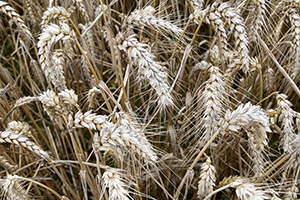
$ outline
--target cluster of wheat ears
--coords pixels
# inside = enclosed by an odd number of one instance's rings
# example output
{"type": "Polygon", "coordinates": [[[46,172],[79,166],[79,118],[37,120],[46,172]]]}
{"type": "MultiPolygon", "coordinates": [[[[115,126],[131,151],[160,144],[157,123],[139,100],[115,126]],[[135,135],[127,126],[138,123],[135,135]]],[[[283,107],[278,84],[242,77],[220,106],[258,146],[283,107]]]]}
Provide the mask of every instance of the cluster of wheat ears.
{"type": "Polygon", "coordinates": [[[300,0],[231,0],[227,1],[197,0],[0,0],[0,170],[0,199],[15,200],[39,199],[86,200],[154,200],[232,199],[249,200],[299,200],[300,173],[300,0]]]}

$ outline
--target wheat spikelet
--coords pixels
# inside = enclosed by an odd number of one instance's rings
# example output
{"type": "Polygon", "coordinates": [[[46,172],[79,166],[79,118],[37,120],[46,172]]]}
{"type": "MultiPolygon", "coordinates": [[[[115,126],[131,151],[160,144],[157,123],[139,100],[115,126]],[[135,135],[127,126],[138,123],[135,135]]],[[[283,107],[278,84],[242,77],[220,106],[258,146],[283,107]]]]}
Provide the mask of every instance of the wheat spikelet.
{"type": "Polygon", "coordinates": [[[210,74],[210,78],[205,82],[205,88],[203,92],[201,92],[201,97],[200,95],[199,101],[201,104],[200,106],[202,107],[199,112],[201,116],[204,121],[203,128],[204,126],[205,130],[203,134],[203,139],[200,140],[202,141],[204,145],[218,129],[219,127],[219,122],[222,114],[223,106],[222,104],[227,100],[224,97],[226,89],[224,88],[225,84],[223,80],[224,78],[220,72],[218,67],[214,66],[209,66],[211,67],[207,70],[210,74]]]}
{"type": "Polygon", "coordinates": [[[229,3],[225,2],[226,3],[222,3],[217,9],[219,13],[220,12],[222,16],[230,26],[230,31],[233,35],[235,39],[235,50],[237,51],[238,59],[240,59],[242,64],[242,68],[245,73],[249,71],[249,54],[248,45],[247,32],[246,32],[242,17],[236,12],[235,11],[233,7],[231,7],[229,3]]]}
{"type": "MultiPolygon", "coordinates": [[[[155,56],[147,50],[149,48],[148,45],[138,42],[134,35],[129,36],[129,37],[118,42],[119,43],[118,48],[126,52],[129,58],[130,62],[134,65],[138,66],[138,75],[140,79],[145,79],[149,80],[150,84],[155,90],[159,99],[158,102],[161,105],[165,106],[169,106],[173,105],[173,101],[171,96],[169,92],[170,88],[167,79],[168,75],[165,68],[155,61],[155,56]]],[[[122,36],[118,37],[122,39],[122,36]]]]}
{"type": "Polygon", "coordinates": [[[154,16],[155,10],[152,6],[147,6],[147,7],[141,10],[136,10],[130,14],[125,23],[124,26],[130,24],[128,25],[144,26],[149,27],[159,32],[165,32],[175,36],[179,38],[183,32],[183,30],[170,22],[154,16]]]}
{"type": "MultiPolygon", "coordinates": [[[[65,23],[61,23],[60,26],[53,24],[47,25],[43,30],[43,31],[39,37],[39,43],[38,41],[37,46],[39,49],[38,53],[40,57],[40,59],[41,67],[44,72],[46,77],[56,86],[60,81],[62,82],[65,80],[56,80],[56,77],[59,78],[63,77],[62,72],[56,73],[55,66],[54,68],[52,64],[51,51],[51,47],[59,41],[62,40],[66,40],[70,39],[70,37],[74,36],[74,32],[70,30],[69,26],[65,23]]],[[[59,60],[58,63],[61,64],[61,60],[59,60]]],[[[59,88],[62,89],[64,88],[59,88]]]]}
{"type": "Polygon", "coordinates": [[[190,0],[190,2],[192,6],[194,11],[197,10],[202,10],[204,2],[204,0],[190,0]]]}
{"type": "Polygon", "coordinates": [[[9,142],[7,143],[12,143],[18,146],[22,146],[28,149],[36,154],[41,157],[45,159],[51,158],[50,157],[50,156],[38,146],[38,145],[31,141],[29,139],[26,135],[31,134],[29,133],[24,133],[29,130],[29,129],[28,125],[24,125],[24,123],[9,122],[12,124],[8,124],[8,128],[4,131],[2,132],[0,132],[0,142],[2,143],[9,142]],[[15,127],[13,127],[13,125],[18,125],[15,127]]]}
{"type": "Polygon", "coordinates": [[[72,113],[73,108],[76,107],[78,109],[79,109],[79,105],[77,104],[78,100],[78,96],[75,94],[74,90],[65,89],[65,90],[58,93],[58,97],[60,98],[60,104],[62,108],[64,115],[67,116],[72,113]]]}
{"type": "Polygon", "coordinates": [[[293,186],[288,188],[284,195],[282,199],[285,200],[297,200],[297,192],[299,192],[299,188],[296,187],[298,186],[293,185],[293,186]]]}
{"type": "Polygon", "coordinates": [[[65,90],[66,88],[66,83],[63,69],[65,65],[65,58],[64,53],[58,51],[54,51],[52,55],[53,67],[46,67],[44,70],[46,76],[54,86],[56,88],[60,91],[65,90]]]}
{"type": "Polygon", "coordinates": [[[12,165],[4,156],[0,156],[0,166],[4,168],[6,170],[14,171],[18,166],[16,165],[12,165]]]}
{"type": "Polygon", "coordinates": [[[291,51],[291,56],[293,60],[295,57],[295,64],[293,68],[292,67],[292,72],[291,77],[294,79],[296,79],[299,74],[300,70],[300,14],[299,16],[298,11],[296,8],[292,8],[289,13],[289,17],[292,25],[291,29],[293,38],[292,42],[291,51]]]}
{"type": "Polygon", "coordinates": [[[130,199],[128,188],[127,190],[126,185],[122,180],[120,175],[117,171],[117,170],[109,168],[106,172],[104,172],[102,176],[104,188],[108,188],[109,192],[109,200],[130,200],[131,198],[130,199]]]}
{"type": "MultiPolygon", "coordinates": [[[[29,200],[31,199],[27,191],[23,188],[17,175],[11,175],[9,173],[5,179],[0,179],[1,195],[4,199],[9,200],[29,200]]],[[[1,199],[3,199],[2,197],[1,199]]]]}
{"type": "Polygon", "coordinates": [[[268,67],[268,68],[264,74],[264,85],[263,83],[264,87],[264,90],[268,93],[269,93],[273,92],[274,88],[275,80],[275,74],[274,70],[270,67],[268,67]]]}
{"type": "Polygon", "coordinates": [[[51,90],[48,90],[44,92],[39,96],[39,99],[42,104],[45,111],[50,117],[51,119],[55,119],[55,116],[57,116],[61,115],[62,111],[62,109],[60,105],[59,97],[55,94],[55,92],[51,90]]]}
{"type": "Polygon", "coordinates": [[[18,13],[16,13],[15,9],[12,8],[7,2],[1,1],[0,2],[0,12],[1,12],[9,16],[16,24],[20,29],[30,40],[34,38],[33,37],[27,26],[25,25],[24,21],[23,21],[18,13]]]}
{"type": "Polygon", "coordinates": [[[70,15],[66,9],[62,7],[58,6],[59,7],[48,7],[48,9],[43,13],[41,25],[42,29],[46,28],[47,25],[49,25],[50,21],[54,19],[58,18],[59,21],[62,22],[66,23],[70,17],[70,15]]]}
{"type": "Polygon", "coordinates": [[[89,111],[83,114],[81,111],[78,111],[75,115],[75,117],[74,122],[77,127],[84,127],[93,130],[101,130],[103,124],[109,123],[108,121],[108,117],[103,115],[97,115],[94,113],[92,113],[92,110],[89,111]]]}
{"type": "Polygon", "coordinates": [[[201,165],[201,168],[200,179],[198,183],[198,197],[199,199],[203,199],[206,195],[212,192],[214,187],[215,187],[216,177],[216,171],[215,167],[211,164],[211,160],[208,156],[206,162],[201,165]]]}
{"type": "Polygon", "coordinates": [[[295,116],[294,112],[291,108],[292,104],[291,102],[287,100],[287,96],[283,94],[278,94],[276,98],[277,98],[278,109],[277,107],[278,118],[279,122],[282,122],[282,126],[283,130],[282,135],[283,133],[282,139],[280,142],[280,144],[285,152],[287,153],[291,153],[293,150],[291,145],[289,144],[295,139],[295,135],[293,127],[294,122],[293,119],[295,116]]]}

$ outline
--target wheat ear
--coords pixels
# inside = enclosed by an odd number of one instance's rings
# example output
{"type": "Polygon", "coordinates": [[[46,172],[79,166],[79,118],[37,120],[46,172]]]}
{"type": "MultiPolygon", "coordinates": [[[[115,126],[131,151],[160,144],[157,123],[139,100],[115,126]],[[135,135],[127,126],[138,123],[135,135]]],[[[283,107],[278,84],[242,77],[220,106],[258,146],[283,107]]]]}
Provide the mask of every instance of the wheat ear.
{"type": "Polygon", "coordinates": [[[172,97],[169,92],[170,88],[167,79],[168,79],[168,75],[165,67],[161,66],[159,63],[154,60],[155,56],[148,50],[149,46],[143,43],[138,42],[134,35],[129,36],[129,37],[122,40],[123,36],[119,35],[120,40],[118,46],[119,50],[122,50],[126,52],[129,58],[130,62],[138,67],[138,73],[139,79],[146,79],[151,83],[149,84],[154,88],[159,99],[159,104],[165,106],[169,106],[173,105],[172,97]]]}
{"type": "Polygon", "coordinates": [[[0,179],[1,194],[2,198],[4,195],[4,199],[11,200],[27,200],[31,199],[27,192],[22,186],[20,183],[20,179],[16,178],[19,176],[15,176],[8,174],[6,178],[4,179],[0,179]]]}
{"type": "Polygon", "coordinates": [[[198,183],[198,197],[199,199],[203,199],[206,195],[212,192],[213,192],[213,188],[215,187],[216,177],[216,171],[215,167],[211,164],[211,160],[208,156],[206,162],[201,165],[201,168],[200,179],[198,183]]]}
{"type": "Polygon", "coordinates": [[[24,22],[21,18],[19,14],[15,11],[15,9],[10,6],[7,2],[1,1],[0,2],[0,12],[1,12],[9,16],[16,24],[25,35],[31,40],[33,39],[33,37],[27,26],[26,26],[24,22]]]}
{"type": "Polygon", "coordinates": [[[12,165],[4,156],[0,156],[0,166],[4,168],[6,170],[14,171],[18,166],[16,165],[12,165]]]}
{"type": "Polygon", "coordinates": [[[292,8],[289,13],[289,17],[291,22],[292,27],[291,28],[293,38],[292,43],[291,49],[292,55],[290,56],[294,59],[295,57],[295,64],[293,68],[292,67],[292,72],[291,77],[294,79],[296,79],[299,74],[300,70],[300,16],[297,8],[292,8]]]}
{"type": "MultiPolygon", "coordinates": [[[[224,77],[223,76],[220,72],[218,67],[211,65],[210,64],[210,68],[208,70],[210,74],[210,78],[205,82],[205,88],[203,92],[201,92],[201,95],[199,100],[201,108],[200,112],[199,110],[200,115],[203,115],[202,118],[204,121],[203,127],[204,125],[205,129],[205,130],[203,134],[203,139],[200,140],[204,143],[206,143],[210,139],[213,134],[217,131],[219,127],[219,123],[222,113],[223,109],[223,105],[222,104],[226,101],[224,97],[225,85],[224,80],[223,82],[224,77]]],[[[202,63],[204,62],[206,61],[202,61],[202,63]]]]}
{"type": "Polygon", "coordinates": [[[242,69],[245,73],[249,71],[249,55],[248,44],[247,31],[246,33],[244,22],[243,24],[243,19],[228,2],[224,2],[226,3],[222,3],[217,9],[219,13],[220,12],[222,16],[230,26],[230,31],[233,35],[235,39],[235,48],[237,52],[237,58],[241,60],[242,65],[242,69]]]}
{"type": "Polygon", "coordinates": [[[210,24],[213,28],[215,32],[218,41],[219,53],[218,55],[220,56],[221,60],[225,60],[225,52],[227,52],[227,45],[228,47],[227,39],[227,35],[223,20],[222,20],[220,12],[216,9],[217,3],[215,3],[211,6],[209,6],[205,9],[204,10],[198,9],[196,9],[190,17],[190,19],[195,21],[198,25],[202,20],[208,24],[210,24]]]}
{"type": "Polygon", "coordinates": [[[41,25],[42,29],[46,28],[47,25],[49,25],[50,21],[54,19],[58,19],[61,22],[67,23],[67,22],[70,17],[70,13],[68,13],[66,9],[62,7],[58,6],[59,7],[48,7],[48,9],[43,13],[41,25]]]}
{"type": "MultiPolygon", "coordinates": [[[[41,67],[44,72],[46,77],[49,81],[53,83],[54,86],[60,87],[60,85],[56,86],[59,81],[64,82],[64,80],[56,80],[56,78],[63,77],[62,71],[58,72],[57,73],[56,68],[59,69],[62,67],[53,66],[51,54],[51,47],[59,41],[62,40],[67,40],[74,36],[74,32],[70,30],[70,28],[67,24],[63,23],[60,23],[60,26],[53,24],[47,25],[43,30],[39,37],[39,41],[37,44],[38,49],[39,47],[38,53],[40,57],[40,59],[41,67]]],[[[58,88],[61,89],[65,89],[63,86],[62,88],[58,88]]],[[[61,63],[60,60],[59,63],[61,63]]]]}
{"type": "Polygon", "coordinates": [[[109,168],[104,172],[102,176],[104,188],[108,188],[109,192],[109,200],[130,200],[131,198],[130,199],[128,188],[127,190],[126,185],[122,180],[120,175],[117,171],[117,170],[109,168]]]}
{"type": "Polygon", "coordinates": [[[277,102],[278,106],[277,110],[278,118],[279,122],[282,122],[282,127],[283,129],[282,134],[283,134],[280,144],[285,152],[288,153],[294,152],[293,151],[291,143],[295,139],[295,135],[293,127],[294,122],[293,119],[295,116],[293,109],[291,109],[292,104],[291,102],[287,100],[287,96],[284,94],[278,94],[276,98],[277,98],[277,102]]]}
{"type": "Polygon", "coordinates": [[[168,33],[175,36],[179,38],[183,32],[183,30],[170,22],[163,19],[159,18],[154,15],[155,11],[155,9],[151,6],[147,6],[147,7],[141,10],[136,10],[130,14],[126,21],[125,25],[134,25],[139,27],[142,26],[149,27],[161,33],[162,32],[168,33]]]}
{"type": "Polygon", "coordinates": [[[9,122],[8,127],[5,131],[1,132],[0,133],[0,142],[2,143],[9,142],[7,143],[12,143],[18,146],[22,146],[28,149],[36,154],[41,157],[45,159],[49,159],[50,157],[46,152],[41,149],[38,145],[31,141],[29,139],[26,135],[31,133],[25,133],[29,128],[22,123],[9,122]],[[15,127],[14,128],[13,124],[15,124],[16,124],[19,126],[15,127]],[[9,123],[14,123],[12,124],[9,123]]]}

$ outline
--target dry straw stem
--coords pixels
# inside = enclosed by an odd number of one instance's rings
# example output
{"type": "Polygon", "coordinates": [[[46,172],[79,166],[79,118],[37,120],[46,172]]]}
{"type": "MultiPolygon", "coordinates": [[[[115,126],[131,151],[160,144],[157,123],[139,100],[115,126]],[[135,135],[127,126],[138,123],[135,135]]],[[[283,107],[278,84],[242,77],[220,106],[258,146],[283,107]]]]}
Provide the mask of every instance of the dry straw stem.
{"type": "Polygon", "coordinates": [[[26,26],[24,22],[21,18],[19,14],[15,11],[15,9],[10,6],[7,2],[1,1],[0,2],[0,12],[1,12],[9,16],[16,24],[23,33],[31,40],[33,39],[33,37],[27,26],[26,26]]]}
{"type": "MultiPolygon", "coordinates": [[[[63,23],[60,23],[60,25],[50,24],[45,27],[39,37],[39,41],[37,44],[38,50],[39,48],[38,52],[40,59],[41,67],[44,72],[46,77],[49,81],[53,83],[53,85],[57,87],[61,90],[66,89],[56,84],[60,82],[61,81],[62,82],[65,80],[58,79],[58,80],[55,78],[59,78],[63,76],[61,71],[58,75],[56,69],[62,68],[60,67],[62,66],[53,66],[53,58],[51,57],[52,53],[51,47],[55,44],[61,40],[68,40],[72,37],[74,36],[74,32],[70,30],[70,28],[67,24],[63,23]]],[[[57,58],[53,57],[56,59],[59,59],[57,58]]],[[[57,60],[55,61],[58,62],[57,60]]]]}
{"type": "Polygon", "coordinates": [[[167,106],[173,106],[173,101],[172,97],[169,92],[170,88],[168,81],[168,75],[165,67],[161,66],[159,63],[154,60],[155,56],[148,50],[149,46],[143,43],[138,42],[134,34],[128,37],[123,39],[121,34],[119,37],[121,41],[117,42],[119,43],[118,48],[126,52],[129,58],[130,63],[138,67],[138,79],[147,79],[150,83],[150,84],[155,90],[159,99],[158,102],[160,105],[167,106]]]}
{"type": "Polygon", "coordinates": [[[11,122],[8,124],[8,128],[5,131],[1,132],[0,133],[0,142],[3,143],[7,142],[8,143],[12,143],[20,147],[21,146],[25,147],[39,156],[45,159],[49,159],[50,157],[46,152],[41,149],[38,145],[31,141],[30,140],[27,135],[29,130],[29,127],[24,125],[24,123],[19,123],[11,122]],[[13,125],[18,125],[14,127],[13,125]],[[12,123],[14,124],[9,124],[12,123]]]}

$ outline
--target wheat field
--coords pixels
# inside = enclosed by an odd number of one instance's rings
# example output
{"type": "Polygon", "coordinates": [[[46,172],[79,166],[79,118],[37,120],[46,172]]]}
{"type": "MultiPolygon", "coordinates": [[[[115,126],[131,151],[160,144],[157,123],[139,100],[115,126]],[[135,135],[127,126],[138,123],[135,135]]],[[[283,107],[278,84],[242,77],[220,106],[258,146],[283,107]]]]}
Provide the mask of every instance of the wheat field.
{"type": "Polygon", "coordinates": [[[293,200],[300,199],[300,0],[232,0],[228,1],[198,0],[0,0],[0,193],[0,199],[9,200],[159,200],[226,200],[293,200]]]}

